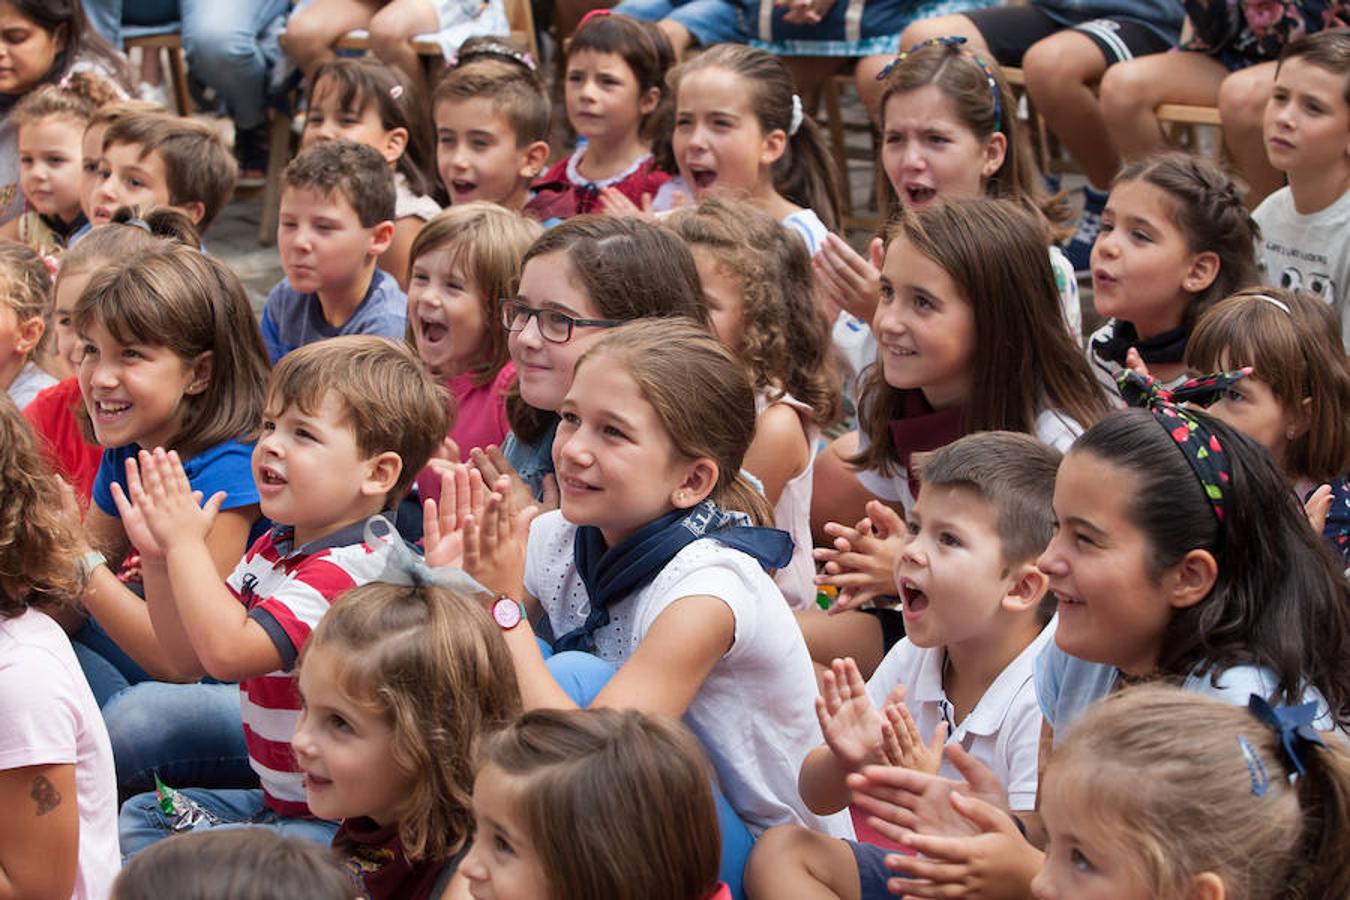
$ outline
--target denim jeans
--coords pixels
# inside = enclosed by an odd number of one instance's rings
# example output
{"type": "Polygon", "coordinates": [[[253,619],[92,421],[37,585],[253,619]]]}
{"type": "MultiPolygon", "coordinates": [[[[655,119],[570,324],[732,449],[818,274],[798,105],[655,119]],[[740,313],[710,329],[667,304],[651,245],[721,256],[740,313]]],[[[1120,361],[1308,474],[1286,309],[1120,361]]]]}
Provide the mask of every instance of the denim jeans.
{"type": "MultiPolygon", "coordinates": [[[[583,707],[589,706],[616,670],[610,664],[590,654],[574,651],[565,651],[547,657],[546,663],[553,677],[573,701],[583,707]]],[[[754,838],[715,783],[712,789],[716,803],[722,843],[720,880],[728,885],[735,900],[744,900],[742,881],[744,868],[754,844],[754,838]]]]}
{"type": "MultiPolygon", "coordinates": [[[[339,823],[325,820],[293,818],[278,815],[265,805],[262,790],[216,790],[186,789],[180,792],[222,820],[220,825],[205,827],[222,828],[255,827],[267,828],[286,836],[307,839],[326,846],[331,844],[339,823]]],[[[123,804],[119,817],[119,836],[124,862],[150,845],[172,834],[171,824],[160,808],[155,793],[139,794],[123,804]]]]}
{"type": "Polygon", "coordinates": [[[279,52],[276,48],[265,49],[262,38],[271,22],[288,11],[289,0],[85,0],[84,7],[95,30],[116,47],[121,48],[123,25],[179,25],[187,61],[196,77],[219,93],[239,130],[264,125],[267,64],[279,52]]]}

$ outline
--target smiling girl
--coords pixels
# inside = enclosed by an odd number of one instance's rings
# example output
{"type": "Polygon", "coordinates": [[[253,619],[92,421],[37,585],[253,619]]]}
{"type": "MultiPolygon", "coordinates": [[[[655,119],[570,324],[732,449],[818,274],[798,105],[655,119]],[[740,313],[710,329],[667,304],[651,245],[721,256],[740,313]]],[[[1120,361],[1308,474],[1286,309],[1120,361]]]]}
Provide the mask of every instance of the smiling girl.
{"type": "Polygon", "coordinates": [[[482,735],[505,726],[519,713],[520,696],[510,672],[511,661],[499,629],[477,603],[448,588],[429,583],[405,586],[376,582],[347,591],[326,612],[301,652],[298,685],[303,706],[290,746],[304,775],[307,804],[316,817],[342,821],[333,843],[340,858],[373,899],[428,900],[441,897],[472,835],[473,752],[482,735]]]}

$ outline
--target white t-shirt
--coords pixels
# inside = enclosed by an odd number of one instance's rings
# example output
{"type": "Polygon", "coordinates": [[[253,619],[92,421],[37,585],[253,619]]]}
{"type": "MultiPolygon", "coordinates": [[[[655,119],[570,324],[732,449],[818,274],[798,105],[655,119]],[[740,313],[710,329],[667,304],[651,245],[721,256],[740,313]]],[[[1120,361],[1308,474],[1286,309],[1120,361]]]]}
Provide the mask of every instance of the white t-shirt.
{"type": "Polygon", "coordinates": [[[428,221],[441,211],[440,207],[431,196],[413,194],[405,175],[400,172],[395,172],[396,202],[395,219],[413,217],[428,221]]]}
{"type": "Polygon", "coordinates": [[[71,764],[75,766],[75,798],[79,820],[78,864],[74,900],[101,900],[108,896],[121,863],[118,838],[116,777],[109,738],[99,709],[64,632],[49,616],[31,609],[14,618],[0,618],[0,738],[0,770],[31,766],[71,764]]]}
{"type": "Polygon", "coordinates": [[[1318,296],[1334,308],[1340,320],[1343,344],[1350,352],[1350,307],[1345,296],[1350,289],[1350,190],[1321,211],[1304,215],[1296,210],[1290,188],[1284,187],[1267,197],[1252,214],[1263,234],[1256,244],[1256,256],[1265,283],[1290,289],[1300,289],[1318,296]]]}
{"type": "MultiPolygon", "coordinates": [[[[1065,413],[1050,409],[1043,409],[1035,420],[1033,434],[1039,441],[1064,453],[1084,430],[1081,425],[1065,413]]],[[[906,512],[912,507],[915,499],[910,490],[907,474],[901,470],[888,475],[874,469],[858,469],[857,474],[858,483],[882,500],[901,503],[906,512]]],[[[862,453],[870,444],[864,431],[858,430],[858,452],[862,453]]]]}
{"type": "Polygon", "coordinates": [[[810,255],[814,257],[825,241],[830,232],[820,218],[812,209],[803,208],[783,218],[781,224],[801,236],[810,255]]]}
{"type": "MultiPolygon", "coordinates": [[[[1035,661],[1045,646],[1053,640],[1058,619],[1054,619],[998,676],[961,723],[953,723],[953,709],[943,690],[942,671],[945,652],[942,647],[918,648],[905,637],[890,650],[867,683],[867,695],[879,711],[896,684],[904,684],[907,690],[904,702],[925,741],[929,740],[940,721],[948,724],[947,744],[956,743],[990,769],[1007,791],[1010,810],[1034,810],[1037,792],[1039,743],[1042,715],[1034,682],[1035,661]]],[[[939,775],[959,780],[963,778],[944,755],[939,775]]]]}
{"type": "MultiPolygon", "coordinates": [[[[797,774],[807,753],[823,741],[813,706],[817,688],[810,658],[799,628],[776,586],[753,558],[706,537],[684,547],[649,585],[610,607],[610,622],[595,632],[596,656],[622,667],[662,612],[680,598],[697,595],[716,596],[728,605],[735,618],[734,644],[708,674],[682,718],[706,749],[728,801],[755,835],[776,824],[798,823],[837,837],[853,837],[848,814],[819,817],[808,810],[797,792],[797,774]]],[[[590,609],[586,589],[573,561],[576,526],[566,521],[558,510],[538,516],[531,525],[524,584],[548,615],[555,635],[562,635],[583,624],[590,609]]]]}

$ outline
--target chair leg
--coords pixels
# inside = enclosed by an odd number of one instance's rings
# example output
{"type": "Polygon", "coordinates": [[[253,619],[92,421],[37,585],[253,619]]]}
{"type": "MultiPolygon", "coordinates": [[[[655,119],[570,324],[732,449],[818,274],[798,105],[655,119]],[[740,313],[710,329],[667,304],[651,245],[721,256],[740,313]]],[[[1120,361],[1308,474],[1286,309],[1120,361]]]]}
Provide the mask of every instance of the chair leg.
{"type": "Polygon", "coordinates": [[[180,116],[190,117],[192,113],[192,102],[189,90],[183,51],[181,46],[167,48],[171,74],[173,82],[176,102],[180,116]]]}
{"type": "Polygon", "coordinates": [[[831,149],[834,156],[839,193],[843,206],[842,215],[850,218],[854,212],[850,182],[847,147],[840,101],[840,87],[835,77],[827,77],[822,84],[822,91],[825,104],[831,149]]]}
{"type": "Polygon", "coordinates": [[[282,173],[290,157],[292,118],[288,113],[273,110],[269,126],[269,144],[268,167],[262,195],[262,208],[258,236],[258,242],[266,247],[275,243],[278,224],[282,173]]]}

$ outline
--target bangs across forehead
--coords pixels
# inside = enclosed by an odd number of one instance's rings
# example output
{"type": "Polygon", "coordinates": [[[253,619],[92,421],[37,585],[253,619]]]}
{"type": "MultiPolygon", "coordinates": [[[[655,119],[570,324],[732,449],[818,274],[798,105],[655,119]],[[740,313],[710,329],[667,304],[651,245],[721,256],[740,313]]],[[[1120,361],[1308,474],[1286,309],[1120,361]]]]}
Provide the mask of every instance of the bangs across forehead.
{"type": "Polygon", "coordinates": [[[336,93],[338,104],[344,112],[361,117],[371,105],[373,96],[377,89],[370,78],[363,77],[363,73],[352,67],[334,66],[322,74],[313,91],[313,100],[328,93],[336,93]]]}
{"type": "Polygon", "coordinates": [[[96,272],[76,304],[73,317],[76,330],[85,335],[93,325],[101,326],[121,345],[149,344],[167,345],[183,356],[195,355],[188,348],[199,346],[210,348],[211,334],[197,334],[202,318],[159,296],[152,283],[131,278],[125,270],[109,274],[96,272]]]}

